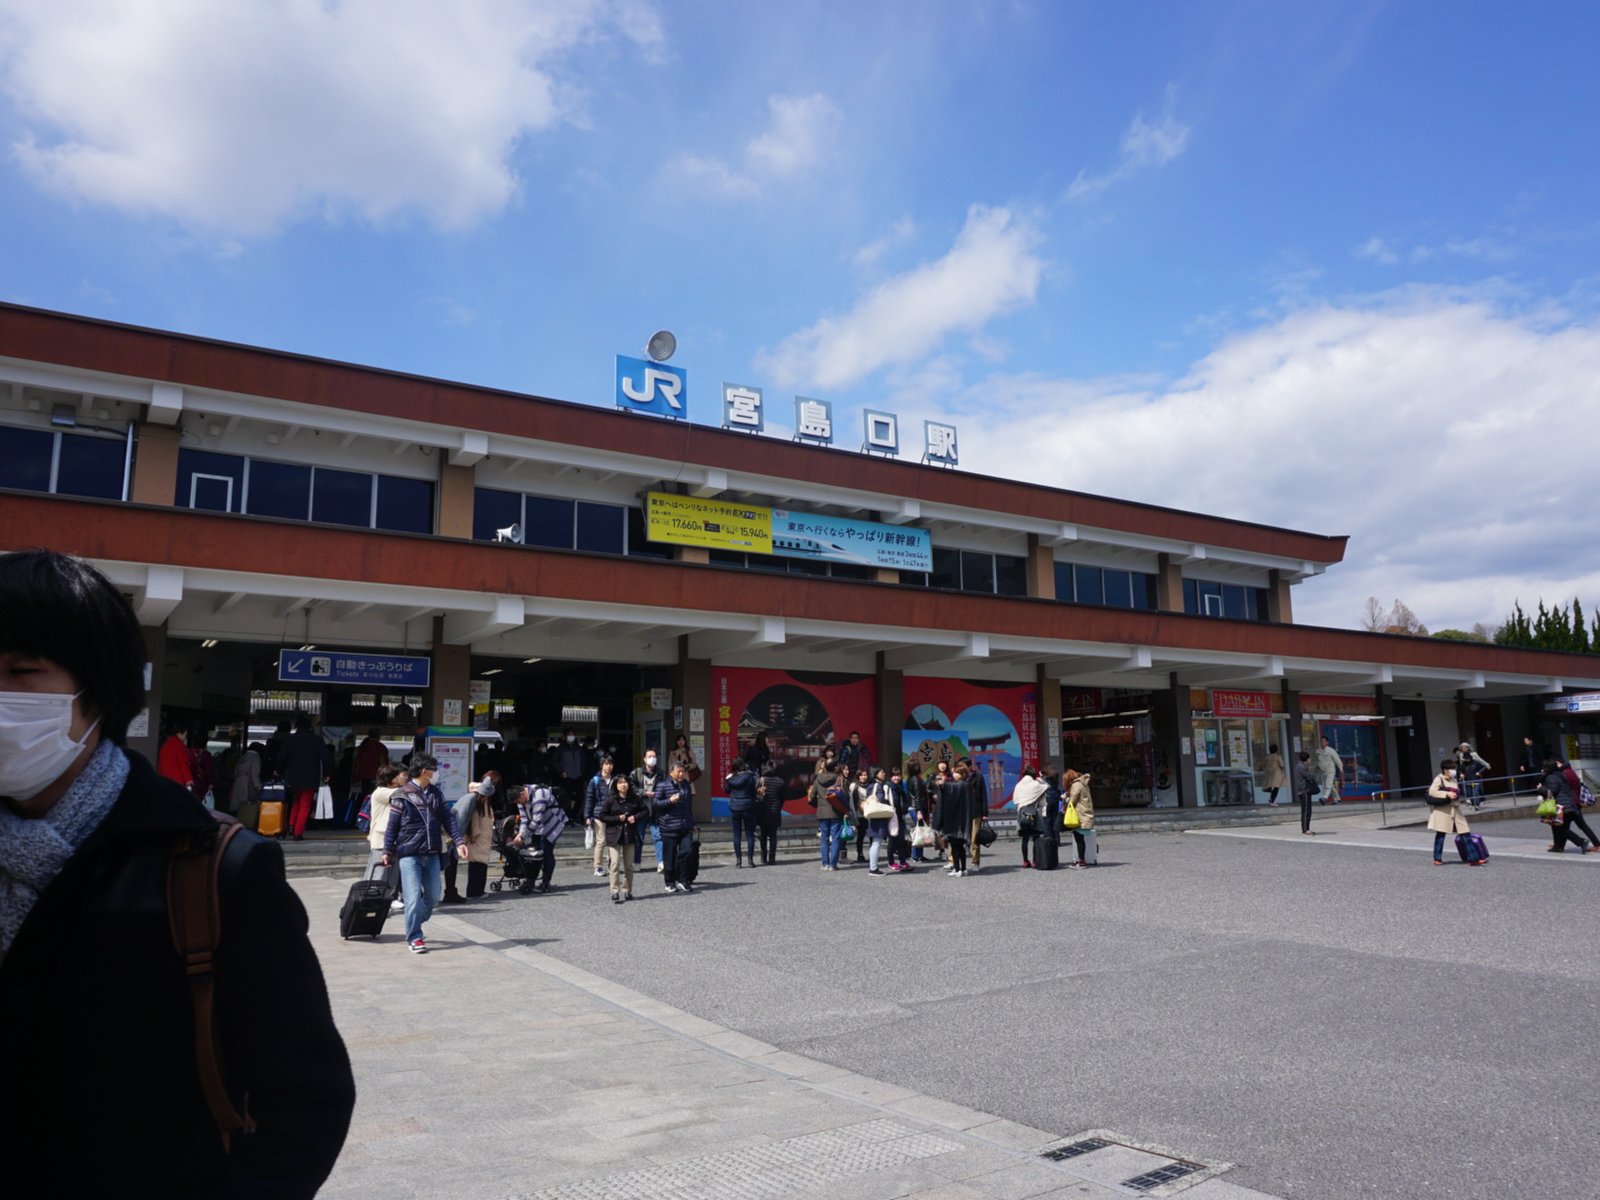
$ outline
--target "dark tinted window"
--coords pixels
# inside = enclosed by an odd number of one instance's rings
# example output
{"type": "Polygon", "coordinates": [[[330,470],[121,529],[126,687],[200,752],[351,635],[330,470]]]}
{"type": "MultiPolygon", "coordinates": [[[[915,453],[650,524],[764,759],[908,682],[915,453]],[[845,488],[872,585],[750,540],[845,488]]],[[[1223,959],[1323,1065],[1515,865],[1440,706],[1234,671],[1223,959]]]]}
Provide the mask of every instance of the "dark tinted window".
{"type": "Polygon", "coordinates": [[[928,587],[956,589],[960,588],[960,552],[953,549],[934,547],[932,551],[932,570],[928,576],[928,587]]]}
{"type": "Polygon", "coordinates": [[[579,501],[576,505],[576,549],[611,554],[622,554],[624,549],[624,510],[619,506],[579,501]]]}
{"type": "Polygon", "coordinates": [[[1270,609],[1269,605],[1270,589],[1264,588],[1249,589],[1248,599],[1251,603],[1252,610],[1250,614],[1252,619],[1262,621],[1270,621],[1270,609]]]}
{"type": "Polygon", "coordinates": [[[574,501],[527,495],[524,510],[524,543],[528,545],[568,549],[573,548],[574,524],[574,501]]]}
{"type": "Polygon", "coordinates": [[[126,463],[126,443],[120,440],[63,434],[61,438],[55,489],[57,493],[117,500],[122,500],[126,463]]]}
{"type": "Polygon", "coordinates": [[[303,520],[308,520],[311,473],[310,467],[252,459],[250,464],[247,512],[252,515],[303,520]]]}
{"type": "Polygon", "coordinates": [[[51,472],[55,435],[51,432],[0,425],[0,487],[46,492],[50,490],[51,472]]]}
{"type": "Polygon", "coordinates": [[[961,551],[961,587],[964,591],[990,593],[995,590],[994,577],[994,556],[983,552],[961,551]]]}
{"type": "Polygon", "coordinates": [[[1130,572],[1107,568],[1103,572],[1105,595],[1105,604],[1116,607],[1129,608],[1133,606],[1132,586],[1130,572]]]}
{"type": "Polygon", "coordinates": [[[394,531],[427,534],[433,533],[433,485],[430,481],[379,475],[377,479],[376,527],[394,531]]]}
{"type": "Polygon", "coordinates": [[[1183,579],[1184,612],[1191,614],[1199,614],[1201,610],[1197,580],[1189,579],[1183,579]]]}
{"type": "Polygon", "coordinates": [[[180,448],[175,499],[176,506],[223,512],[239,512],[242,507],[245,459],[240,456],[180,448]]]}
{"type": "Polygon", "coordinates": [[[1105,603],[1104,591],[1101,568],[1081,565],[1074,565],[1075,596],[1078,603],[1098,605],[1105,603]]]}
{"type": "Polygon", "coordinates": [[[1070,602],[1074,600],[1075,596],[1073,581],[1073,567],[1071,563],[1056,562],[1054,566],[1055,590],[1057,601],[1070,602]]]}
{"type": "Polygon", "coordinates": [[[1139,609],[1148,609],[1154,607],[1155,591],[1155,577],[1144,573],[1132,572],[1130,579],[1132,598],[1132,607],[1139,609]]]}
{"type": "Polygon", "coordinates": [[[627,553],[631,556],[638,556],[658,558],[670,558],[670,550],[664,545],[650,542],[647,537],[647,529],[642,508],[630,507],[627,511],[627,534],[628,540],[627,553]]]}
{"type": "Polygon", "coordinates": [[[372,524],[373,476],[369,474],[349,472],[320,467],[315,470],[313,482],[312,521],[370,528],[372,524]]]}
{"type": "Polygon", "coordinates": [[[746,558],[744,552],[732,551],[720,549],[709,549],[708,554],[709,561],[714,564],[742,567],[746,565],[746,558]]]}
{"type": "Polygon", "coordinates": [[[781,557],[756,553],[747,553],[745,557],[747,569],[781,573],[787,573],[789,569],[789,563],[787,559],[781,557]]]}
{"type": "Polygon", "coordinates": [[[473,539],[478,540],[493,541],[499,529],[522,524],[522,496],[516,493],[484,488],[476,488],[474,498],[473,539]]]}
{"type": "Polygon", "coordinates": [[[1200,610],[1204,615],[1215,616],[1221,616],[1223,611],[1222,588],[1220,581],[1198,580],[1197,584],[1200,600],[1200,610]]]}
{"type": "Polygon", "coordinates": [[[860,580],[871,580],[875,574],[874,568],[860,564],[840,563],[832,563],[831,568],[832,578],[860,580]]]}
{"type": "Polygon", "coordinates": [[[1224,585],[1222,589],[1223,601],[1223,612],[1226,617],[1237,619],[1246,619],[1248,615],[1246,599],[1244,587],[1237,585],[1224,585]]]}
{"type": "Polygon", "coordinates": [[[905,586],[926,588],[929,584],[929,577],[925,572],[900,571],[900,583],[905,586]]]}
{"type": "Polygon", "coordinates": [[[1013,596],[1027,596],[1027,581],[1026,560],[1021,557],[1002,555],[995,555],[995,570],[996,590],[1000,595],[1013,596]]]}
{"type": "Polygon", "coordinates": [[[788,573],[816,576],[827,576],[829,572],[828,563],[820,561],[803,559],[788,559],[788,573]]]}

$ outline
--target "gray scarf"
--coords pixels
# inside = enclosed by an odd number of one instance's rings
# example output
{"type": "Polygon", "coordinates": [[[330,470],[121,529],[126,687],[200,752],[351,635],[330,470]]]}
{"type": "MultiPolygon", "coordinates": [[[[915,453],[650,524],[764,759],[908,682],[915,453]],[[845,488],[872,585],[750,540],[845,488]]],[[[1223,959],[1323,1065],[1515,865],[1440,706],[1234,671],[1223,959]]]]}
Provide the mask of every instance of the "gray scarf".
{"type": "Polygon", "coordinates": [[[18,932],[39,897],[104,820],[122,792],[130,770],[128,759],[121,749],[109,741],[102,741],[70,788],[42,817],[21,817],[8,806],[0,803],[0,963],[4,960],[18,932]]]}

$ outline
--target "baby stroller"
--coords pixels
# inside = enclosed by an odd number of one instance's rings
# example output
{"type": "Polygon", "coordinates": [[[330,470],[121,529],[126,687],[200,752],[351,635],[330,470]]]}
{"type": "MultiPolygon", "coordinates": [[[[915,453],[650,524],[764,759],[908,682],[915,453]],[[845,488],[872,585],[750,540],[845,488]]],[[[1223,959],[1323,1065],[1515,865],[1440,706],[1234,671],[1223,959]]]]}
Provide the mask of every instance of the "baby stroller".
{"type": "Polygon", "coordinates": [[[490,882],[490,891],[499,892],[509,882],[523,895],[530,894],[534,889],[543,856],[541,848],[513,845],[519,817],[513,812],[495,827],[493,843],[502,860],[503,877],[490,882]]]}

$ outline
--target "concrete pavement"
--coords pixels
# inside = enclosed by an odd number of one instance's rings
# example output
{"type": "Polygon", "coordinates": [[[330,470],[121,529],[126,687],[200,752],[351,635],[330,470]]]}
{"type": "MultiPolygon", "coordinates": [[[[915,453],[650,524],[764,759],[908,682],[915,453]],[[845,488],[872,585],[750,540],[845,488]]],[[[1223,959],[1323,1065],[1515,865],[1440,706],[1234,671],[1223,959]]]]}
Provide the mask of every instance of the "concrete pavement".
{"type": "Polygon", "coordinates": [[[1271,1200],[1225,1179],[1227,1164],[1200,1163],[1096,1129],[1066,1137],[785,1051],[550,957],[536,948],[537,939],[508,939],[453,917],[437,916],[429,925],[430,954],[411,955],[394,926],[379,940],[339,941],[332,919],[344,890],[342,881],[303,879],[294,884],[313,915],[313,934],[358,1079],[358,1104],[346,1149],[322,1194],[329,1199],[470,1197],[512,1200],[775,1200],[779,1197],[968,1200],[1182,1195],[1190,1200],[1271,1200]]]}

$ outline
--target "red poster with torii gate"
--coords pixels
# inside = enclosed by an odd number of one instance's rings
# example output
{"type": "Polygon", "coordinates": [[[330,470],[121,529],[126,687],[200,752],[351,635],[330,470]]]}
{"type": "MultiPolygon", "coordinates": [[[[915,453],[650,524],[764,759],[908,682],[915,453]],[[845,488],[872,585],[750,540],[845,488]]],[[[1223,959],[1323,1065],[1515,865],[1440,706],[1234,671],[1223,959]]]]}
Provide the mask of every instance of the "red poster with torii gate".
{"type": "Polygon", "coordinates": [[[842,745],[852,731],[860,731],[874,761],[881,751],[876,744],[877,682],[875,677],[821,672],[805,672],[755,668],[713,667],[711,672],[712,706],[709,785],[713,817],[727,816],[725,780],[736,757],[744,759],[752,770],[759,770],[763,760],[775,761],[777,773],[785,780],[785,812],[813,818],[816,812],[805,803],[815,762],[827,745],[842,745]]]}
{"type": "Polygon", "coordinates": [[[903,760],[919,757],[929,773],[932,759],[949,755],[968,757],[987,780],[990,809],[1006,808],[1024,765],[1039,765],[1039,691],[1035,684],[992,683],[938,678],[906,676],[903,680],[905,715],[901,749],[903,760]]]}

